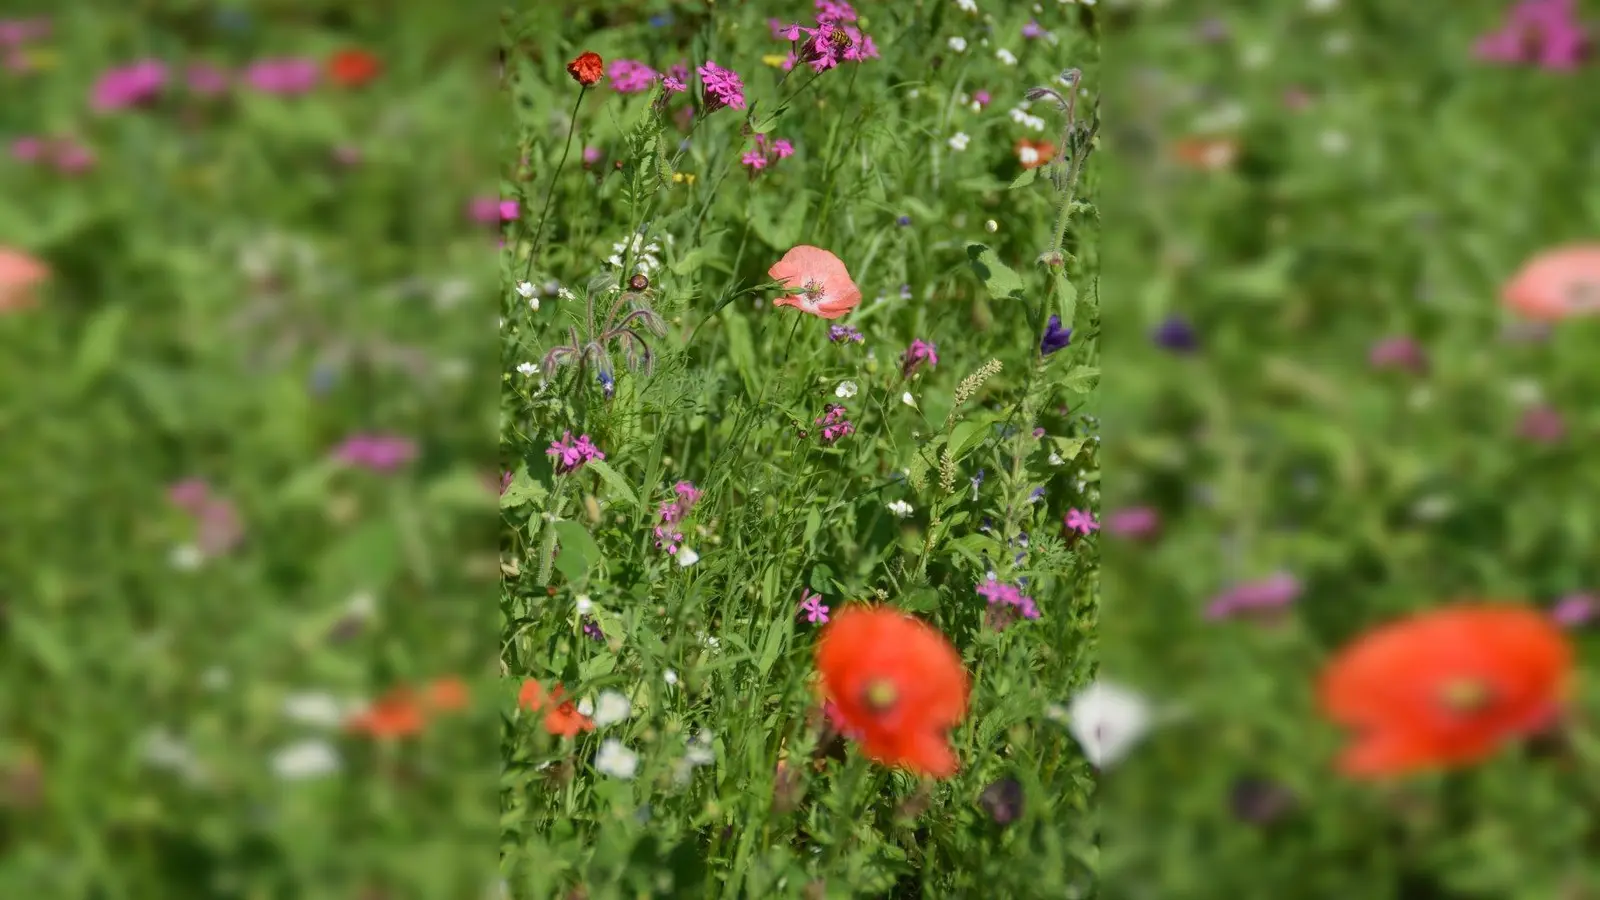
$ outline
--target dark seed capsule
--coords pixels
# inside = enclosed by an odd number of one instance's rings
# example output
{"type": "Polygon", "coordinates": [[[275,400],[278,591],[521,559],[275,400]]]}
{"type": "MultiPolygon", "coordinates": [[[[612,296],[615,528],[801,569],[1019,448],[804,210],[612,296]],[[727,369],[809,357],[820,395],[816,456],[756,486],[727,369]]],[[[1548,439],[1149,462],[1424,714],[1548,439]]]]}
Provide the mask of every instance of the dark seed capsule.
{"type": "Polygon", "coordinates": [[[644,274],[640,273],[632,276],[629,281],[630,288],[635,291],[642,291],[648,289],[650,285],[649,279],[644,274]]]}

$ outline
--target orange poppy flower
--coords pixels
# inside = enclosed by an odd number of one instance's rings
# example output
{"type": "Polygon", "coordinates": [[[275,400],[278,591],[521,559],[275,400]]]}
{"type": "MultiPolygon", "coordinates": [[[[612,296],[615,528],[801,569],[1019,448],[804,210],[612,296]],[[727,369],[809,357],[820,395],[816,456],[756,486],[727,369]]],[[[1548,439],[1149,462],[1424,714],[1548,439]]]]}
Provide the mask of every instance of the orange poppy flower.
{"type": "Polygon", "coordinates": [[[465,682],[458,677],[448,676],[434,681],[427,686],[424,697],[427,706],[436,711],[461,711],[469,705],[469,693],[465,682]]]}
{"type": "Polygon", "coordinates": [[[844,731],[859,741],[866,756],[884,764],[902,766],[939,778],[952,776],[960,765],[946,735],[965,715],[970,685],[958,652],[941,633],[927,623],[890,608],[856,606],[841,611],[822,631],[815,659],[826,698],[833,703],[833,716],[844,731]]]}
{"type": "Polygon", "coordinates": [[[363,711],[352,716],[348,722],[348,727],[355,732],[379,739],[390,739],[413,736],[421,732],[425,724],[424,714],[412,691],[406,688],[398,688],[391,691],[363,711]]]}
{"type": "Polygon", "coordinates": [[[1037,142],[1024,138],[1016,143],[1015,150],[1023,169],[1032,169],[1048,164],[1056,153],[1056,148],[1053,143],[1046,141],[1037,142]]]}
{"type": "Polygon", "coordinates": [[[1557,713],[1572,668],[1573,652],[1564,633],[1544,615],[1524,606],[1467,603],[1433,610],[1377,628],[1354,640],[1325,667],[1319,686],[1319,702],[1328,718],[1357,732],[1355,739],[1338,760],[1341,771],[1355,777],[1378,777],[1473,763],[1492,755],[1502,743],[1547,726],[1557,713]]]}
{"type": "Polygon", "coordinates": [[[809,245],[799,245],[794,247],[769,269],[768,275],[796,293],[785,294],[773,300],[776,306],[790,306],[825,319],[837,319],[847,314],[861,302],[861,292],[852,280],[843,262],[829,251],[809,245]]]}
{"type": "Polygon", "coordinates": [[[381,74],[383,69],[382,61],[372,53],[359,49],[345,49],[334,54],[329,60],[327,66],[328,77],[335,83],[347,87],[360,87],[373,80],[381,74]]]}
{"type": "Polygon", "coordinates": [[[537,711],[543,706],[544,696],[542,686],[535,679],[525,679],[519,690],[518,705],[522,708],[529,711],[537,711]]]}
{"type": "Polygon", "coordinates": [[[0,313],[29,309],[36,305],[35,288],[49,277],[51,271],[43,263],[23,252],[0,246],[0,313]]]}
{"type": "Polygon", "coordinates": [[[1238,143],[1230,138],[1211,138],[1189,137],[1177,141],[1172,147],[1173,156],[1181,163],[1189,167],[1209,171],[1219,171],[1232,167],[1238,153],[1238,143]]]}
{"type": "Polygon", "coordinates": [[[572,78],[585,87],[592,86],[600,81],[603,74],[603,60],[599,54],[592,52],[584,52],[567,64],[566,70],[572,78]]]}
{"type": "Polygon", "coordinates": [[[1501,297],[1507,307],[1529,319],[1548,322],[1600,313],[1600,244],[1578,244],[1557,248],[1540,254],[1524,265],[1502,290],[1501,297]]]}
{"type": "Polygon", "coordinates": [[[524,709],[535,713],[545,708],[543,726],[549,734],[572,738],[582,731],[592,731],[596,727],[592,719],[578,711],[574,702],[563,699],[564,689],[558,684],[547,696],[541,686],[535,679],[526,679],[519,690],[518,705],[524,709]]]}

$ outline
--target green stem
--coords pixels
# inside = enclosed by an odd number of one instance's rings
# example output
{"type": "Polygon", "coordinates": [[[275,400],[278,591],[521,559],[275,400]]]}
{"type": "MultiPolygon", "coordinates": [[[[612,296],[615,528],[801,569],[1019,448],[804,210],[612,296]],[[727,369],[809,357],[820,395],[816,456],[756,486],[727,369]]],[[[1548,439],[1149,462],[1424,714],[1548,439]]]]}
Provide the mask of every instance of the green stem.
{"type": "Polygon", "coordinates": [[[548,186],[540,216],[529,251],[529,256],[522,281],[526,282],[530,280],[537,256],[542,233],[550,208],[554,190],[569,154],[572,142],[576,132],[576,121],[581,104],[586,94],[587,86],[581,85],[579,94],[569,119],[568,133],[562,156],[548,186]]]}

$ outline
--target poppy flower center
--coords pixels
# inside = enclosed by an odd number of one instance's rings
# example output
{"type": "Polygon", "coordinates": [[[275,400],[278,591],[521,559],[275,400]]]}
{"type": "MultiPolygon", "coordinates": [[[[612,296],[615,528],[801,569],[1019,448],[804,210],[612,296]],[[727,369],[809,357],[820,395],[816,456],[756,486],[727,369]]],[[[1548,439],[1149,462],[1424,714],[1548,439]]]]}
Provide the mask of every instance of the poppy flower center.
{"type": "Polygon", "coordinates": [[[897,699],[898,694],[894,684],[886,679],[879,679],[868,684],[862,695],[864,704],[872,711],[878,713],[886,711],[893,706],[897,699]]]}
{"type": "Polygon", "coordinates": [[[805,282],[802,288],[803,293],[809,301],[814,303],[820,301],[824,288],[820,283],[814,280],[810,280],[805,282]]]}
{"type": "Polygon", "coordinates": [[[1576,280],[1568,284],[1565,293],[1566,302],[1569,307],[1580,309],[1589,309],[1600,307],[1600,281],[1576,280]]]}
{"type": "Polygon", "coordinates": [[[1494,693],[1491,686],[1480,680],[1467,678],[1446,684],[1440,692],[1440,698],[1446,708],[1455,713],[1472,714],[1482,712],[1494,702],[1494,693]]]}

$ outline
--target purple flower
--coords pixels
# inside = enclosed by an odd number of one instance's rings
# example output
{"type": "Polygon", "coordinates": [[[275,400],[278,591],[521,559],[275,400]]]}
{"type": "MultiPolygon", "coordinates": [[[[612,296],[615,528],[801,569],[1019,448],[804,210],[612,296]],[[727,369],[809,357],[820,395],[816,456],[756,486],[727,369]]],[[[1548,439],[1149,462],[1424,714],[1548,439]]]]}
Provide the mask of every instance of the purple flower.
{"type": "Polygon", "coordinates": [[[1059,315],[1052,315],[1040,343],[1041,355],[1048,356],[1068,346],[1072,335],[1072,328],[1062,328],[1061,320],[1059,315]]]}
{"type": "Polygon", "coordinates": [[[52,23],[46,18],[35,18],[31,19],[16,19],[0,20],[0,49],[16,49],[29,42],[49,36],[52,29],[52,23]]]}
{"type": "Polygon", "coordinates": [[[1092,513],[1076,508],[1071,508],[1063,519],[1064,528],[1077,532],[1081,535],[1087,535],[1100,528],[1100,524],[1094,519],[1092,513]]]}
{"type": "Polygon", "coordinates": [[[1003,629],[1019,615],[1025,619],[1036,619],[1040,617],[1040,612],[1033,598],[1023,595],[1020,588],[1014,585],[1000,582],[992,572],[985,581],[975,586],[976,593],[985,599],[989,608],[988,621],[990,625],[998,630],[1003,629]]]}
{"type": "Polygon", "coordinates": [[[1587,624],[1600,616],[1600,600],[1589,594],[1574,594],[1561,598],[1550,610],[1550,617],[1563,627],[1576,628],[1587,624]]]}
{"type": "Polygon", "coordinates": [[[991,97],[990,92],[981,89],[973,92],[972,97],[973,102],[977,103],[980,108],[985,107],[991,102],[991,97]]]}
{"type": "Polygon", "coordinates": [[[845,325],[833,325],[829,327],[828,338],[830,342],[850,342],[861,343],[864,339],[863,335],[855,328],[845,325]]]}
{"type": "Polygon", "coordinates": [[[572,472],[591,460],[605,460],[605,455],[592,442],[586,433],[574,441],[570,430],[564,432],[562,439],[558,441],[552,441],[545,454],[555,460],[554,467],[557,474],[566,474],[572,472]]]}
{"type": "Polygon", "coordinates": [[[166,65],[159,60],[147,59],[125,67],[108,70],[95,82],[91,95],[91,106],[96,112],[105,113],[153,101],[160,94],[166,85],[168,73],[166,65]]]}
{"type": "Polygon", "coordinates": [[[911,216],[902,214],[896,220],[898,225],[902,227],[906,227],[912,224],[911,216]]]}
{"type": "Polygon", "coordinates": [[[709,60],[697,69],[705,89],[705,101],[707,112],[715,111],[724,107],[741,110],[746,107],[742,81],[735,72],[723,68],[709,60]]]}
{"type": "Polygon", "coordinates": [[[1021,32],[1022,36],[1027,39],[1034,39],[1043,35],[1044,29],[1038,24],[1036,20],[1031,20],[1022,27],[1021,32]]]}
{"type": "Polygon", "coordinates": [[[286,96],[308,93],[317,86],[320,76],[320,66],[316,60],[299,58],[272,58],[255,61],[244,71],[243,79],[251,88],[264,93],[286,96]]]}
{"type": "Polygon", "coordinates": [[[833,404],[827,404],[824,415],[814,419],[814,425],[822,427],[820,439],[821,443],[826,446],[831,446],[840,439],[855,433],[855,429],[852,423],[846,418],[847,410],[843,405],[833,404]]]}
{"type": "Polygon", "coordinates": [[[345,440],[334,452],[334,458],[342,463],[384,473],[392,472],[414,459],[417,451],[413,441],[400,436],[374,434],[370,435],[355,435],[345,440]]]}
{"type": "Polygon", "coordinates": [[[1155,329],[1152,336],[1154,341],[1163,348],[1177,352],[1191,352],[1198,348],[1198,338],[1195,329],[1188,321],[1174,314],[1165,320],[1155,329]]]}
{"type": "Polygon", "coordinates": [[[215,96],[226,92],[230,86],[230,78],[226,71],[218,67],[205,63],[198,63],[188,67],[186,71],[186,84],[190,93],[203,97],[215,96]]]}
{"type": "Polygon", "coordinates": [[[501,474],[499,489],[499,493],[502,495],[512,483],[515,477],[513,472],[506,471],[501,474]]]}
{"type": "Polygon", "coordinates": [[[582,160],[585,165],[591,165],[599,160],[602,154],[599,148],[591,146],[585,146],[582,152],[582,160]]]}
{"type": "Polygon", "coordinates": [[[608,76],[612,82],[612,86],[618,93],[627,94],[644,92],[648,90],[659,75],[648,66],[638,61],[629,59],[616,59],[608,67],[608,76]]]}
{"type": "Polygon", "coordinates": [[[935,344],[914,339],[902,357],[902,376],[908,378],[925,363],[928,367],[937,367],[938,361],[935,344]]]}
{"type": "Polygon", "coordinates": [[[800,609],[806,616],[808,622],[814,624],[828,623],[830,608],[822,603],[823,597],[819,594],[811,594],[803,588],[800,609]]]}
{"type": "Polygon", "coordinates": [[[1301,592],[1300,582],[1290,574],[1281,572],[1260,580],[1238,584],[1215,597],[1207,607],[1206,616],[1211,619],[1225,618],[1240,613],[1281,609],[1297,599],[1301,592]]]}

